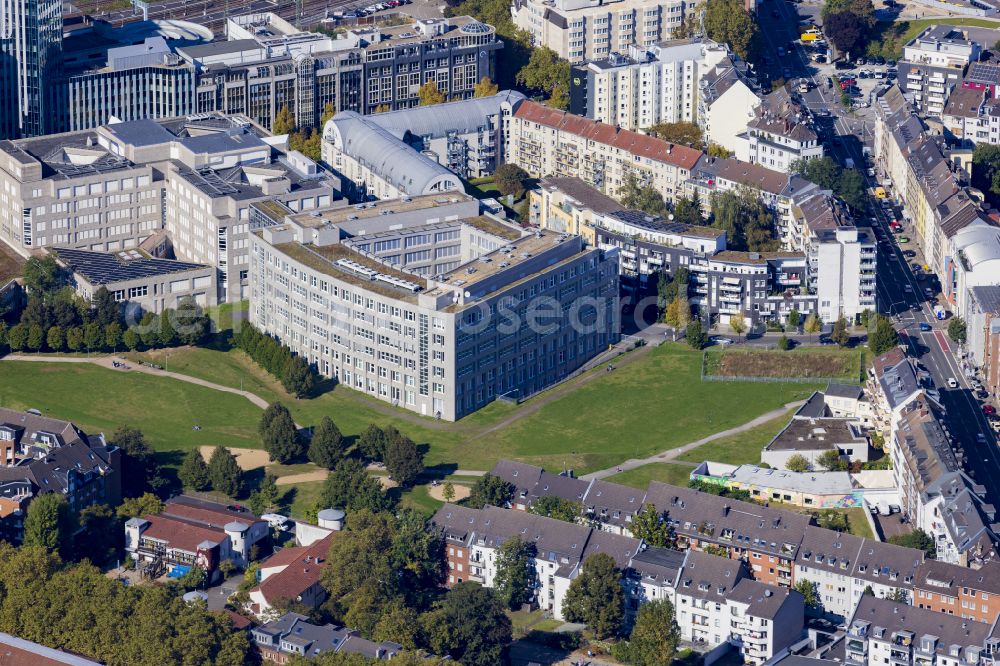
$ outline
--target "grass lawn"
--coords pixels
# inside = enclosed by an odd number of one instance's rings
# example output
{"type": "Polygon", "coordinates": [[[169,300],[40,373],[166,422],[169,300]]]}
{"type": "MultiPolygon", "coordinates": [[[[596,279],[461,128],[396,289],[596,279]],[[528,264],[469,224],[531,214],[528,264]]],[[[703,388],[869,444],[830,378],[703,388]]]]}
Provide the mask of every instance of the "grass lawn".
{"type": "Polygon", "coordinates": [[[319,481],[301,483],[286,487],[279,487],[279,490],[283,491],[280,502],[284,506],[282,507],[292,518],[306,519],[311,511],[315,510],[319,495],[324,482],[319,481]]]}
{"type": "Polygon", "coordinates": [[[881,46],[880,53],[883,57],[897,59],[901,58],[903,46],[928,26],[942,24],[974,27],[995,28],[1000,27],[1000,22],[988,19],[971,17],[953,17],[955,18],[907,19],[892,22],[884,21],[876,24],[875,33],[872,42],[881,46]]]}
{"type": "Polygon", "coordinates": [[[729,377],[759,377],[793,379],[818,379],[835,378],[843,381],[856,383],[860,381],[862,362],[862,352],[858,350],[826,349],[804,349],[789,351],[745,350],[722,350],[713,348],[705,352],[705,375],[729,377]]]}
{"type": "Polygon", "coordinates": [[[409,508],[429,516],[436,512],[445,503],[431,497],[428,492],[429,485],[417,485],[411,489],[400,493],[400,504],[404,507],[409,508]]]}
{"type": "MultiPolygon", "coordinates": [[[[174,372],[185,373],[221,384],[253,391],[265,399],[284,401],[300,425],[312,425],[328,414],[347,437],[359,434],[369,423],[392,424],[419,443],[428,445],[427,463],[443,475],[456,469],[487,470],[500,458],[512,458],[554,469],[570,466],[580,473],[615,465],[625,459],[650,455],[740,424],[788,402],[807,397],[818,385],[774,383],[761,390],[760,385],[735,382],[700,382],[701,353],[673,343],[650,350],[608,374],[602,366],[591,372],[599,376],[580,387],[583,376],[570,381],[577,386],[520,419],[506,424],[503,420],[546,398],[546,394],[518,406],[496,403],[455,424],[420,417],[340,386],[311,400],[295,400],[241,352],[207,349],[176,349],[147,356],[174,372]]],[[[73,420],[86,429],[109,432],[123,422],[141,428],[158,451],[181,451],[204,443],[259,448],[255,429],[261,411],[242,397],[150,375],[120,373],[85,365],[4,362],[0,378],[0,404],[17,408],[36,407],[53,416],[73,420]],[[194,423],[203,426],[199,432],[189,430],[194,423]]]]}
{"type": "Polygon", "coordinates": [[[876,539],[867,517],[865,508],[851,508],[839,510],[847,514],[849,526],[849,532],[857,536],[872,539],[876,539]]]}
{"type": "Polygon", "coordinates": [[[650,481],[654,480],[673,485],[686,487],[691,473],[695,467],[671,463],[651,463],[610,476],[607,481],[621,484],[641,489],[647,488],[650,481]]]}
{"type": "Polygon", "coordinates": [[[795,410],[789,410],[786,414],[766,422],[747,431],[731,435],[714,440],[680,455],[675,460],[699,463],[707,460],[737,465],[760,463],[761,451],[788,422],[795,410]]]}

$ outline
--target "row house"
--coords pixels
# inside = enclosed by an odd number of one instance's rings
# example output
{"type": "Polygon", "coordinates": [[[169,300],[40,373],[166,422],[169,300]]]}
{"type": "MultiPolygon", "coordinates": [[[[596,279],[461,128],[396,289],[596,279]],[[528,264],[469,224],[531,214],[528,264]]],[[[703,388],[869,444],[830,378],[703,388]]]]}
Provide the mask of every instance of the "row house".
{"type": "Polygon", "coordinates": [[[792,167],[798,160],[817,158],[824,156],[824,149],[820,141],[809,109],[794,100],[786,87],[781,87],[764,97],[754,111],[754,117],[747,123],[745,131],[739,138],[743,139],[737,146],[736,155],[739,159],[785,173],[792,171],[792,167]]]}
{"type": "Polygon", "coordinates": [[[306,608],[315,609],[326,599],[326,593],[320,582],[320,576],[327,563],[327,556],[332,541],[339,532],[332,533],[308,545],[283,548],[261,562],[258,571],[258,584],[249,590],[249,611],[255,616],[261,618],[271,618],[292,599],[306,608]]]}
{"type": "Polygon", "coordinates": [[[264,663],[285,664],[299,659],[316,657],[325,654],[360,655],[366,661],[389,661],[404,650],[402,645],[388,641],[375,642],[362,637],[359,631],[330,624],[320,626],[309,622],[307,617],[296,613],[286,613],[280,617],[252,629],[250,635],[254,647],[264,663]]]}
{"type": "Polygon", "coordinates": [[[628,176],[633,175],[640,184],[652,186],[669,203],[684,195],[684,185],[703,153],[694,149],[557,110],[539,103],[524,101],[518,105],[511,118],[506,154],[509,162],[521,167],[534,177],[551,176],[578,177],[593,187],[613,197],[618,196],[628,176]]]}
{"type": "Polygon", "coordinates": [[[881,666],[888,663],[897,666],[992,666],[1000,649],[1000,637],[996,620],[989,623],[970,622],[964,619],[865,595],[860,601],[850,621],[845,640],[845,666],[881,666]]]}
{"type": "Polygon", "coordinates": [[[697,122],[705,137],[706,143],[716,144],[735,154],[746,143],[740,136],[745,132],[747,125],[754,117],[754,110],[762,102],[751,74],[743,62],[734,56],[724,58],[699,80],[697,122]]]}
{"type": "Polygon", "coordinates": [[[1000,615],[1000,563],[994,561],[988,562],[978,569],[952,566],[940,561],[928,560],[918,570],[914,586],[913,606],[991,625],[1000,615]]]}
{"type": "Polygon", "coordinates": [[[966,319],[968,323],[968,346],[971,362],[981,369],[985,391],[995,395],[1000,393],[1000,284],[991,286],[977,286],[969,290],[969,307],[966,319]]]}
{"type": "Polygon", "coordinates": [[[866,393],[871,396],[874,427],[887,441],[891,434],[893,425],[904,407],[919,394],[922,388],[912,362],[901,347],[895,347],[874,359],[866,377],[866,393]]]}

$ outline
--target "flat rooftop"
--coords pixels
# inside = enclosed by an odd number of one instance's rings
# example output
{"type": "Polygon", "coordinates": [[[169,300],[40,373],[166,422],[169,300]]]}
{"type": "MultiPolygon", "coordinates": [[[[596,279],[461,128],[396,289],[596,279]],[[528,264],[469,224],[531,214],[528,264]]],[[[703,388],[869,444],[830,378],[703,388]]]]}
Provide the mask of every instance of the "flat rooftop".
{"type": "Polygon", "coordinates": [[[741,465],[730,474],[732,481],[747,485],[766,486],[771,488],[813,494],[848,494],[852,492],[853,486],[849,472],[810,472],[800,473],[775,469],[766,469],[753,465],[741,465]]]}
{"type": "Polygon", "coordinates": [[[515,265],[564,242],[568,236],[552,232],[538,232],[531,235],[522,237],[503,247],[464,264],[447,274],[449,284],[465,288],[495,275],[515,265]]]}
{"type": "Polygon", "coordinates": [[[306,245],[296,242],[274,245],[275,249],[303,264],[340,280],[385,296],[415,303],[416,293],[368,278],[359,273],[337,265],[335,261],[344,260],[352,261],[370,270],[404,281],[415,284],[422,290],[427,289],[427,281],[419,276],[397,270],[386,264],[365,256],[342,244],[334,244],[323,246],[306,245]]]}
{"type": "Polygon", "coordinates": [[[450,193],[446,195],[425,195],[370,202],[315,211],[299,213],[288,216],[289,220],[299,226],[307,228],[314,228],[331,224],[338,225],[365,219],[378,217],[392,213],[402,213],[425,209],[429,211],[464,201],[473,201],[472,197],[464,194],[450,193]]]}
{"type": "Polygon", "coordinates": [[[867,445],[867,441],[854,420],[842,418],[793,418],[785,428],[765,448],[769,451],[800,451],[804,450],[817,451],[829,450],[838,445],[845,444],[867,445]]]}

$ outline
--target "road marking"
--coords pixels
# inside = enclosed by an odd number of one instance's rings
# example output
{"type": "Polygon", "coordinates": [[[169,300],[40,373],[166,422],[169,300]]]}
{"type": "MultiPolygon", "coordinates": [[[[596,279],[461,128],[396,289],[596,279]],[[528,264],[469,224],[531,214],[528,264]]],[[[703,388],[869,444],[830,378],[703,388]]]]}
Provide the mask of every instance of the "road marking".
{"type": "Polygon", "coordinates": [[[943,352],[947,354],[951,353],[951,349],[943,333],[939,330],[934,330],[934,336],[937,340],[943,352]]]}

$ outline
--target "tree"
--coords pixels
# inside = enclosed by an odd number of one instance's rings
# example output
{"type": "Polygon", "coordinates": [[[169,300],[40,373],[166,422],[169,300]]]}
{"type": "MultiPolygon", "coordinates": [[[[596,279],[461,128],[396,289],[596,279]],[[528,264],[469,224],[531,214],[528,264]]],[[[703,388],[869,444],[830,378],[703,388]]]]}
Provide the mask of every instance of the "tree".
{"type": "Polygon", "coordinates": [[[853,51],[858,52],[864,42],[864,28],[855,15],[849,12],[843,12],[830,15],[825,18],[824,29],[826,35],[837,50],[842,53],[853,51]]]}
{"type": "Polygon", "coordinates": [[[106,287],[102,286],[95,291],[90,303],[92,320],[104,327],[119,320],[121,311],[121,307],[119,303],[115,301],[113,296],[106,287]]]}
{"type": "Polygon", "coordinates": [[[840,532],[848,532],[851,528],[846,514],[836,511],[828,510],[815,514],[817,524],[824,529],[840,532]]]}
{"type": "Polygon", "coordinates": [[[319,466],[328,469],[333,469],[345,454],[345,447],[342,433],[328,416],[324,416],[314,431],[309,445],[308,454],[309,459],[319,466]]]}
{"type": "Polygon", "coordinates": [[[790,350],[792,347],[792,342],[786,335],[782,335],[777,342],[777,346],[779,350],[786,351],[790,350]]]}
{"type": "Polygon", "coordinates": [[[444,483],[442,490],[442,496],[445,502],[450,503],[455,499],[455,492],[454,485],[449,481],[444,483]]]}
{"type": "MultiPolygon", "coordinates": [[[[71,351],[81,351],[84,347],[84,332],[82,327],[76,326],[67,330],[66,335],[66,346],[71,351]]],[[[13,349],[13,344],[11,346],[13,349]]]]}
{"type": "Polygon", "coordinates": [[[671,548],[676,545],[676,535],[665,515],[661,512],[652,503],[647,503],[642,508],[633,518],[630,530],[635,538],[643,540],[651,546],[658,547],[671,548]]]}
{"type": "Polygon", "coordinates": [[[842,316],[835,321],[830,339],[834,342],[841,348],[846,347],[850,341],[850,334],[848,330],[848,321],[842,316]]]}
{"type": "Polygon", "coordinates": [[[242,472],[233,454],[226,447],[216,446],[209,460],[208,467],[212,488],[216,491],[232,497],[237,497],[243,488],[242,472]]]}
{"type": "Polygon", "coordinates": [[[446,100],[446,94],[440,90],[435,80],[427,80],[418,90],[419,106],[426,106],[444,103],[446,100]]]}
{"type": "Polygon", "coordinates": [[[789,470],[789,471],[801,473],[809,471],[811,468],[811,463],[801,454],[794,454],[788,458],[785,464],[785,468],[789,470]]]}
{"type": "Polygon", "coordinates": [[[701,202],[696,192],[692,198],[682,197],[678,199],[674,205],[674,219],[676,222],[693,225],[703,225],[705,221],[702,216],[702,209],[701,202]]]}
{"type": "Polygon", "coordinates": [[[23,281],[29,292],[45,298],[50,296],[69,284],[69,275],[58,263],[55,257],[51,253],[41,257],[32,256],[27,259],[22,270],[23,281]]]}
{"type": "Polygon", "coordinates": [[[576,522],[583,512],[582,507],[580,503],[553,496],[544,496],[538,498],[531,503],[529,510],[532,513],[568,522],[576,522]]]}
{"type": "Polygon", "coordinates": [[[182,344],[191,345],[197,345],[203,343],[211,330],[211,323],[200,305],[189,295],[179,300],[175,313],[177,336],[182,344]]]}
{"type": "Polygon", "coordinates": [[[694,349],[699,350],[703,349],[707,345],[708,339],[707,334],[703,331],[700,319],[694,319],[686,326],[686,339],[688,344],[694,349]]]}
{"type": "Polygon", "coordinates": [[[908,594],[904,589],[900,588],[894,588],[890,593],[886,595],[885,599],[898,603],[909,603],[908,594]]]}
{"type": "Polygon", "coordinates": [[[713,192],[710,198],[710,205],[713,219],[712,226],[726,232],[727,244],[729,248],[741,251],[752,251],[760,252],[775,250],[780,243],[772,236],[775,224],[774,213],[761,200],[755,192],[746,187],[741,187],[736,191],[713,192]]]}
{"type": "Polygon", "coordinates": [[[814,313],[810,313],[806,319],[803,327],[805,332],[811,335],[814,335],[822,330],[822,323],[819,317],[814,313]]]}
{"type": "Polygon", "coordinates": [[[991,202],[996,202],[1000,193],[1000,150],[1000,146],[984,143],[978,143],[973,152],[971,181],[974,187],[983,191],[991,202]]]}
{"type": "Polygon", "coordinates": [[[272,123],[272,134],[277,135],[283,135],[291,133],[295,127],[295,119],[287,104],[282,106],[276,114],[272,123]]]}
{"type": "Polygon", "coordinates": [[[751,60],[757,49],[758,35],[758,27],[755,20],[746,10],[743,3],[738,0],[707,0],[704,18],[705,32],[709,38],[718,42],[728,44],[735,53],[745,60],[751,60]]]}
{"type": "Polygon", "coordinates": [[[431,650],[436,654],[447,655],[464,666],[494,666],[505,662],[504,652],[511,639],[512,626],[503,604],[494,590],[469,582],[461,582],[450,589],[441,604],[422,618],[422,623],[428,636],[431,650]]]}
{"type": "Polygon", "coordinates": [[[85,558],[98,565],[102,565],[112,560],[124,547],[124,539],[122,525],[112,508],[105,504],[95,504],[84,507],[79,514],[80,529],[75,538],[74,551],[79,560],[85,558]]]}
{"type": "Polygon", "coordinates": [[[890,319],[880,314],[876,314],[869,325],[868,342],[869,349],[877,356],[881,355],[894,348],[899,345],[899,336],[890,319]]]}
{"type": "Polygon", "coordinates": [[[182,588],[189,591],[198,589],[204,586],[206,579],[206,571],[200,566],[196,565],[189,568],[189,570],[182,576],[177,581],[182,588]]]}
{"type": "Polygon", "coordinates": [[[24,522],[23,546],[39,546],[50,552],[60,552],[64,555],[68,555],[70,542],[75,528],[74,516],[64,496],[53,491],[36,496],[29,505],[24,522]]]}
{"type": "Polygon", "coordinates": [[[24,350],[27,344],[28,334],[28,327],[22,324],[17,324],[10,328],[8,332],[8,344],[11,350],[16,352],[24,350]]]}
{"type": "Polygon", "coordinates": [[[672,300],[667,307],[664,318],[664,322],[676,330],[685,328],[690,324],[690,313],[687,299],[682,297],[677,297],[672,300]]]}
{"type": "Polygon", "coordinates": [[[817,586],[815,582],[805,579],[801,579],[795,584],[794,589],[800,593],[804,598],[805,605],[809,611],[816,612],[820,611],[822,607],[820,596],[817,592],[817,586]]]}
{"type": "Polygon", "coordinates": [[[287,391],[298,398],[305,398],[315,389],[315,376],[307,361],[302,356],[294,356],[286,366],[281,379],[282,384],[287,391]]]}
{"type": "Polygon", "coordinates": [[[123,338],[122,326],[117,322],[111,322],[104,327],[104,340],[106,347],[115,350],[122,344],[123,338]]]}
{"type": "Polygon", "coordinates": [[[647,133],[669,142],[694,148],[697,150],[703,150],[704,146],[703,134],[701,129],[697,124],[689,122],[675,122],[673,123],[659,123],[649,128],[647,133]]]}
{"type": "Polygon", "coordinates": [[[363,464],[354,458],[346,458],[338,462],[325,481],[319,495],[318,508],[340,508],[352,511],[367,509],[374,512],[383,511],[391,507],[392,503],[390,499],[384,492],[380,483],[369,475],[363,464]]]}
{"type": "Polygon", "coordinates": [[[736,314],[738,315],[731,315],[729,319],[729,326],[738,336],[742,336],[747,331],[748,325],[744,315],[736,314]]]}
{"type": "Polygon", "coordinates": [[[135,328],[136,327],[130,327],[123,333],[123,342],[128,349],[133,352],[137,350],[141,343],[141,339],[135,328]]]}
{"type": "Polygon", "coordinates": [[[358,447],[362,454],[367,460],[380,461],[384,460],[387,443],[387,438],[383,430],[373,423],[368,426],[358,438],[358,447]]]}
{"type": "Polygon", "coordinates": [[[645,602],[640,606],[628,641],[617,644],[613,649],[613,657],[634,666],[669,666],[673,661],[681,640],[680,631],[675,618],[675,610],[673,605],[668,599],[659,599],[645,602]]]}
{"type": "Polygon", "coordinates": [[[734,153],[722,145],[710,142],[707,147],[706,152],[711,157],[723,158],[724,159],[732,157],[734,153]]]}
{"type": "Polygon", "coordinates": [[[614,558],[604,553],[598,553],[587,558],[583,566],[582,572],[571,582],[563,604],[564,616],[568,622],[584,622],[597,639],[605,639],[614,635],[620,630],[624,617],[624,594],[621,584],[621,571],[617,568],[614,558]]]}
{"type": "Polygon", "coordinates": [[[389,438],[386,450],[385,461],[386,468],[397,483],[404,488],[408,488],[414,485],[424,470],[423,455],[411,438],[404,436],[393,428],[392,434],[389,438]]]}
{"type": "Polygon", "coordinates": [[[45,333],[42,327],[37,324],[31,324],[28,329],[26,345],[29,350],[33,351],[37,351],[41,350],[45,342],[45,333]]]}
{"type": "Polygon", "coordinates": [[[513,164],[501,164],[496,169],[494,176],[496,185],[501,194],[505,196],[512,195],[519,198],[523,194],[525,187],[525,181],[529,178],[529,174],[525,170],[518,166],[513,164]]]}
{"type": "Polygon", "coordinates": [[[966,323],[962,317],[954,316],[949,322],[947,330],[949,336],[951,340],[959,344],[965,344],[967,339],[967,327],[966,323]]]}
{"type": "Polygon", "coordinates": [[[273,460],[283,464],[300,457],[305,453],[305,446],[299,435],[295,424],[288,410],[278,402],[268,407],[269,414],[265,412],[260,425],[265,425],[260,438],[265,450],[273,460]]]}
{"type": "Polygon", "coordinates": [[[83,328],[84,346],[89,350],[98,350],[102,348],[104,340],[103,330],[100,325],[94,322],[89,322],[83,328]]]}
{"type": "Polygon", "coordinates": [[[277,503],[280,494],[277,485],[275,476],[271,474],[265,474],[258,489],[253,492],[248,500],[249,507],[254,514],[259,515],[272,511],[277,503]]]}
{"type": "Polygon", "coordinates": [[[794,329],[797,329],[801,322],[801,314],[796,308],[792,308],[787,317],[788,326],[794,329]]]}
{"type": "Polygon", "coordinates": [[[146,440],[141,430],[124,425],[117,428],[110,438],[112,444],[118,447],[122,453],[122,465],[121,472],[123,497],[135,497],[140,495],[158,483],[153,480],[159,477],[159,469],[155,457],[155,453],[146,440]]]}
{"type": "Polygon", "coordinates": [[[474,87],[474,98],[487,97],[498,94],[499,89],[498,85],[493,82],[488,76],[484,76],[474,87]]]}
{"type": "Polygon", "coordinates": [[[325,126],[328,121],[336,114],[336,110],[333,102],[328,102],[325,103],[321,116],[320,123],[321,128],[325,126]]]}
{"type": "Polygon", "coordinates": [[[620,202],[628,208],[642,211],[652,215],[664,217],[668,212],[663,197],[651,184],[642,184],[634,172],[629,172],[624,179],[619,195],[620,202]]]}
{"type": "Polygon", "coordinates": [[[198,491],[206,490],[210,486],[211,480],[208,467],[201,452],[197,449],[192,449],[186,453],[178,472],[178,476],[184,487],[190,489],[198,491]]]}
{"type": "Polygon", "coordinates": [[[524,541],[519,537],[515,536],[504,541],[498,550],[496,557],[496,571],[493,586],[501,602],[510,610],[516,610],[533,599],[534,595],[535,573],[533,562],[535,551],[534,543],[524,541]]]}
{"type": "Polygon", "coordinates": [[[121,518],[126,519],[158,514],[162,512],[164,508],[164,503],[160,498],[151,493],[146,493],[139,497],[127,498],[116,508],[116,514],[121,518]]]}
{"type": "Polygon", "coordinates": [[[65,338],[62,328],[58,326],[53,326],[47,330],[46,342],[49,349],[55,352],[58,352],[63,350],[65,343],[65,338]]]}
{"type": "Polygon", "coordinates": [[[888,542],[897,545],[922,550],[926,553],[927,556],[933,558],[936,552],[933,538],[926,532],[922,529],[918,528],[906,534],[890,536],[887,540],[888,542]]]}
{"type": "Polygon", "coordinates": [[[468,503],[471,507],[480,509],[487,505],[504,507],[512,500],[515,489],[513,485],[499,477],[488,473],[477,479],[470,492],[468,503]]]}
{"type": "Polygon", "coordinates": [[[848,467],[848,463],[842,459],[838,450],[831,449],[824,452],[818,456],[817,461],[822,467],[829,471],[847,471],[848,467]]]}
{"type": "Polygon", "coordinates": [[[569,62],[560,58],[556,52],[546,46],[532,48],[527,64],[516,74],[516,82],[535,95],[544,95],[549,96],[550,106],[557,108],[565,108],[564,101],[561,96],[568,94],[570,87],[570,67],[569,62]]]}

